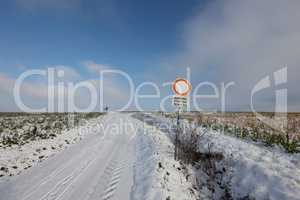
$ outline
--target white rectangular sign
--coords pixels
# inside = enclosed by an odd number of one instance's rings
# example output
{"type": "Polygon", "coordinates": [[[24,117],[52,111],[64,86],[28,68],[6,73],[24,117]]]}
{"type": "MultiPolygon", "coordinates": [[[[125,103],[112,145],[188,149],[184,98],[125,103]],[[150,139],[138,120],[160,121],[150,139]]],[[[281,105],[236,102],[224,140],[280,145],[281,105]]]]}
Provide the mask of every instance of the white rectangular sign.
{"type": "Polygon", "coordinates": [[[177,96],[173,96],[172,104],[177,108],[179,112],[183,112],[187,110],[187,97],[177,96]]]}

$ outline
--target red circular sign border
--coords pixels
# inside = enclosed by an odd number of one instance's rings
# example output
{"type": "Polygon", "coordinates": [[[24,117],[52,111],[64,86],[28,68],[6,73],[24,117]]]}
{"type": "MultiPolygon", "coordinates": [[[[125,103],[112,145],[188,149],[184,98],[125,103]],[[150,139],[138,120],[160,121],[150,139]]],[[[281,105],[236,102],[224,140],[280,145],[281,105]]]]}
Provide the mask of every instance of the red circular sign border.
{"type": "Polygon", "coordinates": [[[187,96],[191,90],[191,88],[192,90],[191,85],[188,81],[188,80],[181,78],[179,78],[175,80],[172,85],[172,89],[176,95],[181,96],[187,96]],[[183,93],[179,93],[176,89],[175,86],[177,82],[179,82],[182,81],[186,83],[188,87],[188,88],[187,92],[183,93]]]}

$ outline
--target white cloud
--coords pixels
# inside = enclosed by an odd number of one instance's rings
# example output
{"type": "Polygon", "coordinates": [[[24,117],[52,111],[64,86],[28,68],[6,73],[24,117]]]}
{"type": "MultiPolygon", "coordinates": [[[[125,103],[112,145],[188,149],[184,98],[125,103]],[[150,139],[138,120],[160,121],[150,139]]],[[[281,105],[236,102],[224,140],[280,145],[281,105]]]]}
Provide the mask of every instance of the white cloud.
{"type": "Polygon", "coordinates": [[[68,66],[60,65],[59,65],[52,67],[55,68],[56,70],[63,71],[64,73],[64,77],[63,75],[62,79],[68,81],[72,81],[77,80],[81,78],[80,74],[75,69],[68,66]]]}
{"type": "MultiPolygon", "coordinates": [[[[21,92],[26,95],[29,96],[36,98],[47,98],[47,85],[43,84],[39,84],[27,82],[24,82],[21,87],[21,92]]],[[[0,73],[0,91],[7,94],[12,95],[14,86],[16,80],[15,79],[10,77],[3,73],[0,73]]]]}
{"type": "MultiPolygon", "coordinates": [[[[37,79],[33,80],[29,78],[25,80],[22,84],[20,89],[22,101],[28,106],[34,109],[43,107],[47,106],[48,98],[48,86],[47,77],[42,76],[37,79]]],[[[104,101],[104,105],[109,105],[113,109],[120,108],[127,103],[129,97],[127,85],[126,81],[119,77],[105,77],[103,81],[104,85],[103,96],[104,101]]],[[[55,92],[54,94],[55,110],[57,110],[58,102],[58,96],[63,97],[64,101],[64,105],[65,111],[67,111],[68,89],[68,84],[73,82],[73,86],[81,82],[83,78],[77,71],[70,67],[60,65],[56,66],[52,66],[56,71],[60,70],[64,71],[64,75],[63,79],[64,89],[64,93],[58,92],[58,83],[56,80],[54,83],[55,92]],[[77,80],[80,78],[81,80],[77,80]]],[[[14,102],[13,89],[17,78],[11,77],[4,73],[0,73],[0,96],[2,100],[0,107],[1,111],[18,111],[19,109],[14,102]]],[[[83,88],[79,88],[76,92],[74,97],[76,104],[81,108],[86,108],[90,101],[90,94],[87,89],[83,88]]],[[[98,79],[87,79],[83,82],[89,82],[93,84],[95,88],[97,98],[97,106],[95,112],[100,110],[99,102],[100,104],[100,87],[98,79]]],[[[61,80],[58,81],[62,84],[61,80]]]]}
{"type": "MultiPolygon", "coordinates": [[[[24,102],[32,108],[38,108],[45,104],[47,99],[47,85],[46,85],[42,83],[39,84],[31,82],[25,81],[22,85],[20,89],[21,97],[24,102]]],[[[5,74],[0,72],[0,93],[1,103],[0,108],[2,112],[5,111],[20,111],[20,110],[15,103],[14,97],[13,94],[13,90],[15,83],[16,79],[9,76],[5,74]]]]}
{"type": "MultiPolygon", "coordinates": [[[[208,79],[218,83],[224,81],[233,81],[237,84],[233,92],[231,104],[235,106],[239,105],[242,109],[246,108],[250,101],[250,89],[262,78],[287,65],[288,67],[288,89],[291,91],[297,90],[297,82],[299,81],[300,49],[300,28],[299,24],[300,14],[300,1],[262,0],[247,0],[245,1],[235,0],[229,1],[213,1],[205,8],[201,10],[198,14],[187,21],[184,27],[184,37],[183,52],[176,55],[175,64],[178,66],[188,66],[192,67],[193,77],[204,81],[208,79]]],[[[270,103],[264,109],[268,110],[270,103]]]]}
{"type": "Polygon", "coordinates": [[[13,87],[14,83],[14,80],[10,78],[5,74],[0,72],[0,90],[3,92],[10,92],[13,87]]]}
{"type": "Polygon", "coordinates": [[[82,63],[87,70],[88,71],[92,73],[98,73],[103,70],[107,70],[113,68],[110,65],[104,64],[95,63],[94,61],[86,61],[82,62],[82,63]]]}

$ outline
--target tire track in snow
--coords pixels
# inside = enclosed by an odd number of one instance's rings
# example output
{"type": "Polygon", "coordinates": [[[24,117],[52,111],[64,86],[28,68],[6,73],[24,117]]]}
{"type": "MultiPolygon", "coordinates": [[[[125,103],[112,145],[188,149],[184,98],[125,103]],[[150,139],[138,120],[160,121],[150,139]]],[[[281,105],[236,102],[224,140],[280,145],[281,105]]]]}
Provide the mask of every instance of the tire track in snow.
{"type": "MultiPolygon", "coordinates": [[[[70,160],[65,164],[63,166],[56,169],[48,175],[45,177],[39,182],[34,185],[31,190],[24,194],[24,197],[21,199],[23,200],[27,200],[44,185],[45,185],[49,182],[53,180],[57,175],[61,173],[65,170],[77,160],[75,158],[70,160]]],[[[87,150],[89,151],[81,152],[79,156],[80,159],[85,157],[86,155],[90,154],[90,149],[96,149],[95,147],[91,147],[87,150]]]]}
{"type": "Polygon", "coordinates": [[[118,163],[117,167],[113,169],[112,173],[111,174],[110,179],[106,187],[102,196],[102,200],[107,200],[111,199],[114,195],[114,193],[116,190],[121,179],[122,174],[123,172],[122,170],[126,167],[126,163],[124,162],[120,162],[122,163],[118,163]]]}
{"type": "Polygon", "coordinates": [[[118,156],[117,156],[120,150],[118,148],[118,151],[115,151],[112,157],[107,166],[104,170],[102,174],[98,179],[100,181],[97,181],[95,185],[92,187],[91,188],[86,197],[85,200],[95,199],[99,199],[106,185],[107,185],[112,172],[116,166],[118,162],[117,159],[118,156]]]}
{"type": "MultiPolygon", "coordinates": [[[[41,187],[41,186],[46,184],[56,178],[57,174],[58,175],[66,169],[71,165],[76,164],[76,161],[80,160],[88,156],[91,157],[91,155],[96,155],[93,157],[96,157],[97,150],[101,149],[102,147],[101,145],[97,144],[93,146],[88,148],[89,149],[83,152],[75,159],[70,160],[69,162],[62,167],[56,170],[48,176],[47,176],[41,181],[37,187],[30,191],[23,200],[26,199],[31,199],[28,197],[32,197],[41,187]]],[[[73,170],[70,175],[65,176],[55,185],[50,190],[50,191],[43,195],[41,199],[50,199],[49,194],[53,191],[58,191],[59,189],[58,185],[62,185],[63,186],[65,185],[73,179],[72,177],[73,177],[79,173],[88,166],[88,165],[92,159],[94,158],[90,159],[86,162],[73,170]]]]}
{"type": "Polygon", "coordinates": [[[120,145],[123,146],[117,149],[114,153],[111,160],[105,169],[100,177],[98,178],[99,180],[90,190],[90,191],[85,199],[86,200],[102,199],[106,199],[107,200],[113,196],[115,190],[116,190],[122,174],[122,170],[126,165],[124,161],[121,161],[124,159],[121,153],[120,155],[120,152],[122,152],[124,145],[120,145]]]}
{"type": "Polygon", "coordinates": [[[70,175],[62,179],[48,192],[44,195],[43,196],[40,200],[56,200],[61,198],[69,188],[83,173],[97,158],[97,156],[95,155],[79,167],[74,170],[70,175]]]}

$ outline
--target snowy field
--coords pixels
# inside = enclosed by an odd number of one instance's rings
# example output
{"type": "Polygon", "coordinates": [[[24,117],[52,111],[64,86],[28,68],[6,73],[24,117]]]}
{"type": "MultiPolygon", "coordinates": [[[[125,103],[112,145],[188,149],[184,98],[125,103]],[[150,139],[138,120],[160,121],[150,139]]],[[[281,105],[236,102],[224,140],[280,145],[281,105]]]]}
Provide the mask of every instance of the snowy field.
{"type": "Polygon", "coordinates": [[[198,142],[202,152],[208,151],[208,144],[212,144],[211,151],[218,152],[222,152],[225,156],[227,163],[226,167],[230,169],[228,175],[231,179],[231,189],[235,198],[240,198],[249,195],[249,196],[258,200],[270,199],[275,200],[299,200],[300,192],[300,154],[289,154],[282,152],[282,150],[274,148],[269,148],[246,141],[241,140],[233,137],[221,134],[217,132],[209,132],[198,142]]]}
{"type": "Polygon", "coordinates": [[[63,132],[54,138],[36,140],[19,146],[14,144],[10,147],[0,148],[0,164],[2,177],[0,179],[0,200],[33,200],[37,199],[86,200],[104,199],[161,200],[191,200],[195,199],[214,200],[228,199],[247,200],[300,200],[300,155],[284,153],[282,149],[268,147],[212,131],[207,131],[199,126],[198,132],[206,132],[198,141],[198,150],[203,156],[213,153],[222,155],[222,159],[214,162],[214,179],[207,172],[207,163],[203,160],[199,160],[193,165],[174,160],[174,133],[165,127],[174,127],[174,121],[157,114],[127,113],[110,113],[90,120],[85,125],[63,132]]]}
{"type": "MultiPolygon", "coordinates": [[[[224,170],[223,176],[217,180],[223,183],[217,183],[220,185],[226,185],[230,190],[231,198],[236,199],[277,200],[300,200],[300,154],[291,154],[284,152],[281,148],[273,147],[267,147],[261,144],[244,140],[231,136],[225,135],[215,131],[209,131],[200,127],[197,132],[206,132],[198,141],[198,150],[202,153],[219,153],[224,156],[224,160],[215,163],[217,172],[224,170]]],[[[221,199],[216,186],[213,191],[208,189],[207,185],[209,178],[205,172],[195,168],[195,173],[199,180],[201,188],[199,188],[201,199],[221,199]]],[[[170,127],[175,124],[174,120],[157,115],[151,115],[154,119],[157,127],[168,123],[170,127]]],[[[174,134],[171,130],[168,135],[174,138],[174,134]]]]}
{"type": "Polygon", "coordinates": [[[0,193],[3,200],[23,200],[48,199],[77,200],[113,199],[120,200],[133,199],[137,200],[144,199],[150,200],[165,199],[180,199],[184,200],[197,199],[197,193],[194,188],[192,176],[190,170],[178,162],[173,160],[172,154],[173,146],[169,139],[163,132],[154,129],[128,114],[111,113],[91,121],[86,125],[90,128],[80,127],[85,131],[71,130],[54,139],[34,141],[21,147],[21,149],[8,148],[2,149],[0,160],[1,166],[16,165],[19,170],[10,176],[5,176],[0,179],[0,193]],[[40,151],[40,156],[45,156],[41,160],[32,153],[42,146],[47,148],[40,151]],[[73,141],[64,146],[51,151],[51,146],[65,143],[65,140],[73,141]],[[26,169],[27,164],[33,166],[26,169]]]}
{"type": "Polygon", "coordinates": [[[0,166],[1,168],[0,173],[0,177],[11,176],[16,175],[29,168],[48,158],[53,156],[57,153],[61,151],[78,142],[88,134],[94,133],[91,131],[91,127],[97,127],[101,121],[102,115],[98,119],[90,119],[87,124],[68,130],[62,131],[62,133],[50,138],[46,139],[39,139],[31,141],[22,145],[13,145],[0,148],[0,166]]]}

